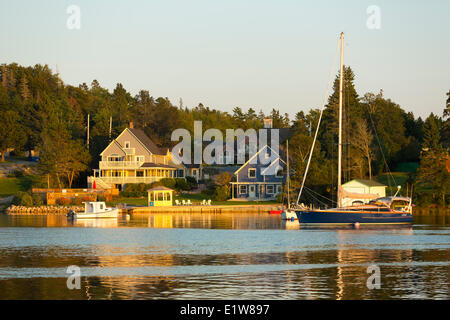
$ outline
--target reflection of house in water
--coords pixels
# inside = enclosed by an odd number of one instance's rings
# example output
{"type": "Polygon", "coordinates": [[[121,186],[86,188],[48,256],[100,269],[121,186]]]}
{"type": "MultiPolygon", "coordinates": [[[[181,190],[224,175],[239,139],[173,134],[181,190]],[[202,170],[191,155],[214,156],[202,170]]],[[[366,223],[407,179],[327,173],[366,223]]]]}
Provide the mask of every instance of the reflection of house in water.
{"type": "MultiPolygon", "coordinates": [[[[157,248],[155,253],[148,253],[146,249],[141,255],[137,252],[133,254],[127,254],[126,249],[121,255],[122,248],[118,249],[113,246],[103,246],[99,248],[100,254],[95,257],[95,264],[104,270],[105,275],[85,278],[83,285],[86,289],[86,297],[94,299],[104,298],[105,294],[108,298],[115,299],[131,299],[144,298],[150,295],[153,297],[160,296],[165,296],[164,292],[174,292],[176,287],[177,282],[174,276],[160,274],[162,271],[157,267],[169,267],[179,265],[180,261],[171,254],[164,254],[158,253],[164,248],[157,248]],[[108,268],[137,268],[137,274],[135,275],[126,273],[126,276],[118,275],[108,275],[108,268]],[[157,269],[148,271],[143,268],[155,267],[157,269]],[[138,275],[141,271],[144,275],[138,275]]],[[[112,269],[111,273],[115,272],[112,269]]]]}

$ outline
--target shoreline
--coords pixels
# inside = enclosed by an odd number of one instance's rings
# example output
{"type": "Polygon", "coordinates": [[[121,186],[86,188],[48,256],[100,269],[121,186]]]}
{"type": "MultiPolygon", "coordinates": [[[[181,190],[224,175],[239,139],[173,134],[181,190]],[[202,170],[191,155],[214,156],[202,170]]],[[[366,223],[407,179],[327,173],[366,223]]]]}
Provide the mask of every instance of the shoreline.
{"type": "MultiPolygon", "coordinates": [[[[121,214],[140,215],[160,213],[177,213],[181,214],[186,213],[211,214],[231,213],[235,214],[246,213],[268,213],[273,210],[281,210],[285,209],[285,206],[281,204],[257,204],[253,205],[218,205],[202,206],[198,205],[186,206],[149,207],[130,207],[120,208],[121,214]]],[[[69,210],[82,211],[85,207],[77,206],[45,206],[35,207],[11,206],[0,210],[0,214],[11,215],[65,215],[69,210]]],[[[450,216],[450,208],[429,207],[413,208],[413,216],[450,216]]]]}

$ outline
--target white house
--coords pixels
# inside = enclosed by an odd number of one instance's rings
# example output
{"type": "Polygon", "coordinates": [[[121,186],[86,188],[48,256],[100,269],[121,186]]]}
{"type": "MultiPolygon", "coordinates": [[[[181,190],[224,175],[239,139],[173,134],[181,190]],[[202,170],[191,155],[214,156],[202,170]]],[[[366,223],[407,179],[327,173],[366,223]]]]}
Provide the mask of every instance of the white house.
{"type": "Polygon", "coordinates": [[[348,182],[342,185],[344,192],[342,200],[342,206],[351,206],[352,204],[365,203],[369,202],[372,199],[386,196],[386,186],[378,182],[371,180],[356,179],[348,182]],[[357,194],[363,194],[358,198],[357,194]]]}

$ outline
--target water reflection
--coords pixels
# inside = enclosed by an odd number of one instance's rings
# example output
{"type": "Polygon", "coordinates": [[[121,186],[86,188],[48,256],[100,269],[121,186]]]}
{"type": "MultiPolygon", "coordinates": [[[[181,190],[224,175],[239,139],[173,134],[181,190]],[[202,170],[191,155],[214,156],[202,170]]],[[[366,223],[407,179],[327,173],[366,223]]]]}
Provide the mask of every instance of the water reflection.
{"type": "Polygon", "coordinates": [[[449,267],[450,248],[448,224],[432,224],[426,219],[412,226],[352,228],[305,228],[296,221],[281,221],[279,216],[259,214],[159,214],[155,215],[140,215],[115,219],[82,219],[72,222],[61,216],[0,216],[0,299],[266,299],[386,299],[419,298],[448,299],[450,278],[449,267]],[[70,265],[80,266],[82,275],[82,290],[68,290],[66,286],[66,268],[70,265]],[[373,264],[380,266],[382,278],[380,291],[367,289],[367,267],[373,264]]]}

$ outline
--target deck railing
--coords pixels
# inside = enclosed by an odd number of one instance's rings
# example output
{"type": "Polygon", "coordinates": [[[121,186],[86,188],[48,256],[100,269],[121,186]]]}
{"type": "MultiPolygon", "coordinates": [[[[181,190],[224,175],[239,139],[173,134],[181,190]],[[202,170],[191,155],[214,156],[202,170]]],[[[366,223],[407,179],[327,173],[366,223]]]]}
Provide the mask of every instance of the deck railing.
{"type": "Polygon", "coordinates": [[[99,169],[119,169],[117,168],[123,169],[121,168],[128,169],[136,169],[140,167],[144,162],[140,161],[100,161],[99,164],[99,169]]]}

